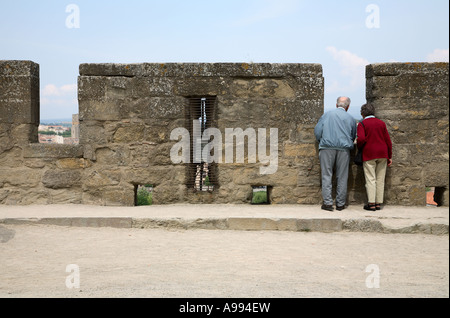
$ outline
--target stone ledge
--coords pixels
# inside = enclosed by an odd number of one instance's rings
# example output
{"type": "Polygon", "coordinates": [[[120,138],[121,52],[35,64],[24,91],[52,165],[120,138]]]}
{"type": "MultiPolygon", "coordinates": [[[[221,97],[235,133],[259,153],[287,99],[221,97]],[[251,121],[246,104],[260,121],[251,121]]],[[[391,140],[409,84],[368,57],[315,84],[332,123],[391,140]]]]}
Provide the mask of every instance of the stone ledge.
{"type": "Polygon", "coordinates": [[[303,77],[307,75],[323,76],[322,64],[281,64],[259,63],[255,64],[239,63],[171,63],[163,64],[153,63],[131,64],[107,64],[81,64],[79,67],[80,76],[102,76],[143,77],[283,77],[287,75],[298,77],[303,77]]]}
{"type": "Polygon", "coordinates": [[[49,144],[30,144],[24,147],[23,152],[23,158],[54,158],[58,159],[69,158],[83,158],[84,151],[84,147],[80,145],[71,145],[49,144]]]}
{"type": "Polygon", "coordinates": [[[320,218],[310,219],[286,218],[277,219],[271,218],[200,218],[194,219],[172,218],[144,218],[122,217],[56,217],[52,218],[8,218],[0,219],[0,224],[21,225],[48,225],[72,227],[99,227],[148,229],[206,230],[256,231],[277,231],[334,233],[341,232],[358,232],[388,234],[415,234],[436,235],[440,236],[449,234],[449,224],[425,223],[418,223],[413,225],[396,227],[384,224],[378,220],[366,219],[359,219],[343,220],[338,218],[334,219],[324,219],[320,218]]]}
{"type": "Polygon", "coordinates": [[[132,228],[132,218],[74,218],[62,217],[60,218],[37,218],[31,219],[21,218],[17,219],[9,218],[0,220],[0,224],[21,225],[51,225],[55,226],[78,227],[88,227],[99,228],[103,227],[118,228],[132,228]]]}
{"type": "Polygon", "coordinates": [[[366,66],[366,77],[370,78],[374,76],[396,76],[401,74],[405,74],[409,73],[414,74],[422,74],[420,73],[428,74],[432,73],[439,74],[448,75],[449,69],[449,63],[445,62],[427,63],[402,63],[379,63],[371,64],[366,66]]]}
{"type": "Polygon", "coordinates": [[[13,60],[0,60],[0,76],[34,76],[39,77],[39,64],[31,61],[13,60]]]}

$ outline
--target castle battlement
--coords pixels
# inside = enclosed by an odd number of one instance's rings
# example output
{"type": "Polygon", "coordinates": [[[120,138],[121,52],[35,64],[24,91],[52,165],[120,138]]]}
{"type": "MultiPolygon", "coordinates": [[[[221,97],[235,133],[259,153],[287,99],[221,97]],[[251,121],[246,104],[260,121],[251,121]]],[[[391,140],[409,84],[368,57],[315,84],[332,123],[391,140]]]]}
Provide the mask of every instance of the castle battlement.
{"type": "MultiPolygon", "coordinates": [[[[39,65],[30,61],[0,61],[0,204],[18,205],[37,204],[78,204],[134,206],[137,186],[151,184],[154,204],[197,203],[250,204],[253,186],[268,186],[272,204],[321,204],[321,180],[317,145],[314,135],[314,127],[324,111],[324,82],[322,66],[318,64],[244,64],[237,63],[137,64],[80,64],[78,83],[80,145],[47,145],[38,143],[39,110],[39,65]],[[177,142],[170,137],[176,128],[183,128],[192,133],[192,122],[200,118],[225,135],[226,129],[278,128],[278,168],[274,174],[260,174],[261,161],[248,163],[248,153],[244,163],[216,163],[200,169],[197,165],[172,163],[170,151],[177,142]],[[211,191],[198,191],[199,175],[206,170],[211,191]]],[[[388,172],[386,183],[386,200],[388,204],[415,206],[426,205],[426,187],[436,187],[441,203],[449,206],[449,63],[386,63],[367,65],[367,99],[376,106],[378,117],[386,122],[394,145],[394,165],[388,172]]],[[[364,174],[361,168],[351,165],[348,203],[361,205],[365,198],[364,174]]]]}

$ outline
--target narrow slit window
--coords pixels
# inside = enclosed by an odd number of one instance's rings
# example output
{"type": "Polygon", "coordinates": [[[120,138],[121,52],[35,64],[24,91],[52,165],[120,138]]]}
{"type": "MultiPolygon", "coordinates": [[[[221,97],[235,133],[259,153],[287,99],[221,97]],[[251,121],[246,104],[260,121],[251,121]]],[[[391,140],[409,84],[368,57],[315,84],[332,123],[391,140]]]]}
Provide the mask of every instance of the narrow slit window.
{"type": "Polygon", "coordinates": [[[190,97],[188,101],[186,116],[187,121],[186,125],[190,133],[191,139],[191,144],[190,163],[187,168],[188,180],[187,186],[195,192],[212,192],[218,188],[217,175],[217,163],[207,163],[201,155],[210,141],[201,139],[206,129],[215,127],[216,121],[216,97],[190,97]]]}

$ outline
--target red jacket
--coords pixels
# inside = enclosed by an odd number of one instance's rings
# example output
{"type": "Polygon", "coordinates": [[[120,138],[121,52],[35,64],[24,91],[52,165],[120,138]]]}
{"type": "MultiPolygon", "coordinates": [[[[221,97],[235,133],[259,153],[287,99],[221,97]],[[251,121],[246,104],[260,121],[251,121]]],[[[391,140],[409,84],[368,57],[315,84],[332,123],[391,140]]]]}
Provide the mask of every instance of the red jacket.
{"type": "Polygon", "coordinates": [[[382,120],[375,118],[368,118],[363,121],[365,127],[359,123],[357,130],[357,144],[359,149],[364,145],[363,156],[363,162],[368,161],[376,159],[392,159],[392,143],[386,125],[382,120]]]}

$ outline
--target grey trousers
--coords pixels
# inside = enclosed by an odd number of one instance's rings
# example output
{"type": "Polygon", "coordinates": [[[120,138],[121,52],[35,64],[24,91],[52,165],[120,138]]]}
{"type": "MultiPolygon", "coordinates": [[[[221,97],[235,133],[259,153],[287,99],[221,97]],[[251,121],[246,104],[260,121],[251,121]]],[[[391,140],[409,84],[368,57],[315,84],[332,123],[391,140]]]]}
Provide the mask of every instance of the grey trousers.
{"type": "Polygon", "coordinates": [[[347,189],[349,172],[350,156],[350,150],[333,150],[325,149],[320,151],[319,155],[322,175],[322,193],[324,204],[332,206],[333,205],[332,190],[333,168],[336,167],[336,178],[337,184],[336,201],[336,205],[342,207],[346,205],[347,197],[347,189]]]}

